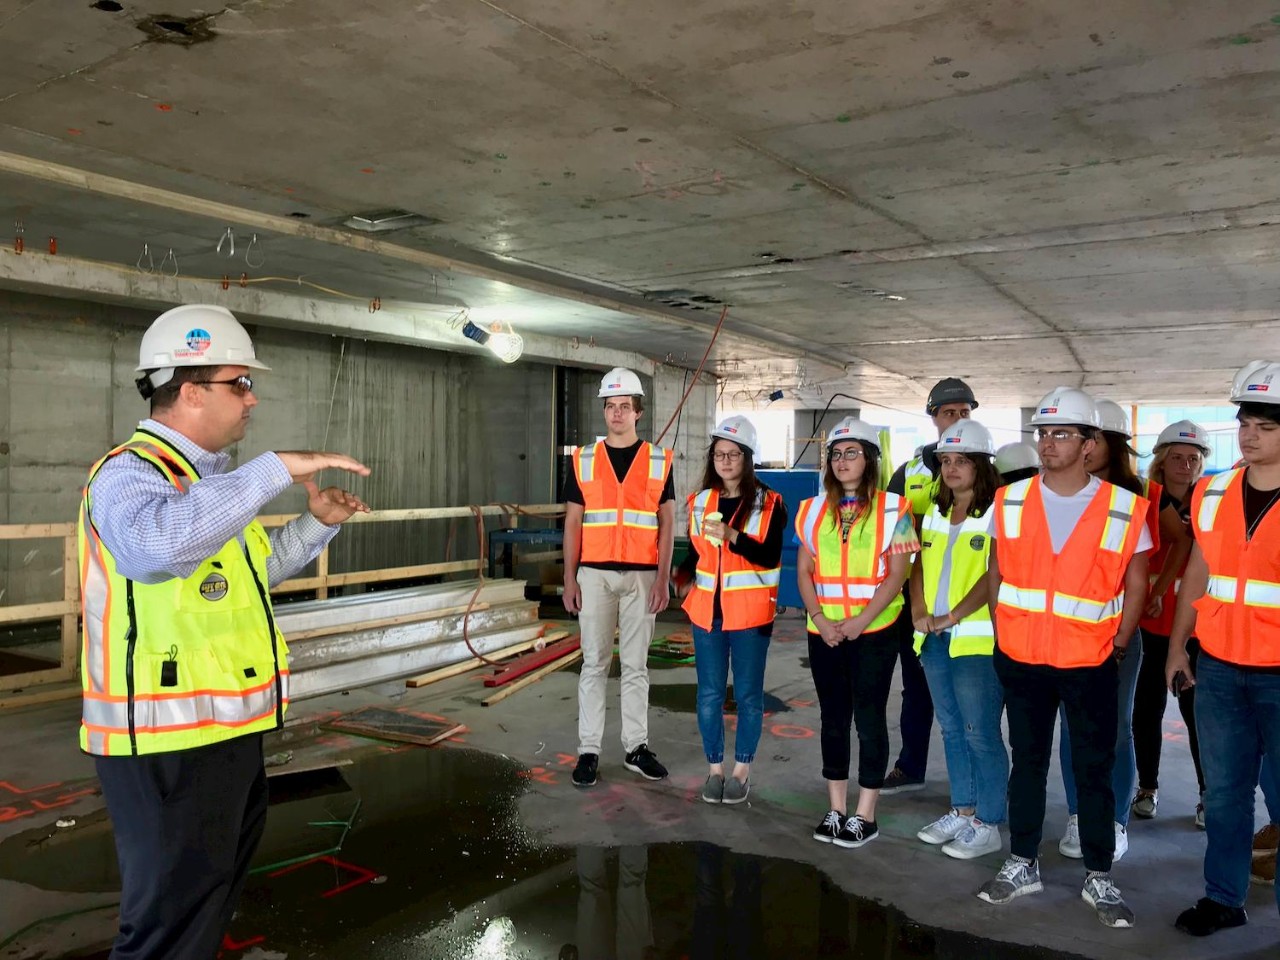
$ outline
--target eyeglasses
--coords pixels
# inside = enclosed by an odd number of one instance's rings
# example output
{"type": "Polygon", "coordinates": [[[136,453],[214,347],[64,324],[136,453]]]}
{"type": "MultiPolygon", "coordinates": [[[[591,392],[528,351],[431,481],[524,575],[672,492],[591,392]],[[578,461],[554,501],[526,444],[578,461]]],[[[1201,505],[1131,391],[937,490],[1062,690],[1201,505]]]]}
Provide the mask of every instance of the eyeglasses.
{"type": "Polygon", "coordinates": [[[253,390],[253,381],[251,377],[247,375],[242,375],[235,378],[224,380],[205,381],[200,385],[228,385],[237,396],[244,396],[253,390]]]}
{"type": "Polygon", "coordinates": [[[741,451],[733,451],[729,452],[713,452],[713,461],[730,463],[738,461],[743,455],[741,451]]]}
{"type": "Polygon", "coordinates": [[[1056,443],[1063,442],[1074,439],[1085,439],[1083,435],[1077,432],[1060,429],[1056,429],[1038,428],[1035,433],[1036,440],[1040,442],[1051,441],[1056,443]]]}
{"type": "Polygon", "coordinates": [[[828,459],[833,462],[838,462],[842,460],[852,462],[863,456],[862,451],[857,449],[850,449],[843,451],[834,451],[830,453],[828,459]]]}

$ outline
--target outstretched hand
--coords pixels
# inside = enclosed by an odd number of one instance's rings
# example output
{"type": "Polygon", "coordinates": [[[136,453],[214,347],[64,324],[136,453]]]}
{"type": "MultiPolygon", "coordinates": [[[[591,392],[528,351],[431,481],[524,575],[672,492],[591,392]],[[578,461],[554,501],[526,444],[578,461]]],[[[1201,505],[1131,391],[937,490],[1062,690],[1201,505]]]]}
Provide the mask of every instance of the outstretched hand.
{"type": "Polygon", "coordinates": [[[303,483],[313,480],[316,474],[325,469],[340,469],[362,476],[368,476],[371,472],[369,467],[351,457],[342,454],[320,451],[284,451],[275,453],[289,472],[294,483],[303,483]]]}
{"type": "Polygon", "coordinates": [[[362,500],[350,492],[335,486],[320,489],[313,480],[305,479],[301,481],[308,494],[308,510],[319,521],[331,526],[340,524],[351,518],[356,513],[367,513],[371,510],[362,500]]]}

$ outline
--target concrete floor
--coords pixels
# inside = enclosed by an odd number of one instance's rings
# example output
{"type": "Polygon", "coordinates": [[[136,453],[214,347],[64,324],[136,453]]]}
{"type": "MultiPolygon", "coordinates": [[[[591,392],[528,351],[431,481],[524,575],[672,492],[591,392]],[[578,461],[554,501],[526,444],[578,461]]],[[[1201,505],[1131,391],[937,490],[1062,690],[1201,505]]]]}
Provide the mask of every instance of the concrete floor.
{"type": "MultiPolygon", "coordinates": [[[[1232,958],[1275,957],[1280,931],[1272,889],[1251,888],[1249,926],[1198,942],[1172,929],[1174,916],[1202,895],[1201,866],[1205,836],[1191,825],[1196,786],[1179,716],[1169,705],[1159,818],[1131,823],[1131,850],[1113,873],[1137,915],[1137,929],[1117,932],[1102,927],[1078,896],[1084,868],[1059,856],[1055,845],[1066,815],[1057,769],[1050,776],[1048,818],[1041,862],[1046,892],[1000,908],[979,902],[973,894],[1000,864],[1000,855],[972,862],[953,861],[915,839],[914,832],[946,809],[948,803],[941,746],[935,732],[927,790],[882,800],[880,816],[881,839],[854,852],[812,842],[808,833],[827,807],[818,749],[818,708],[807,668],[801,621],[780,620],[768,664],[766,688],[777,711],[766,719],[749,803],[738,808],[708,806],[697,799],[706,771],[692,709],[693,667],[652,668],[653,702],[670,705],[651,709],[651,746],[673,773],[667,782],[649,783],[624,770],[618,740],[617,681],[611,681],[610,711],[599,785],[578,791],[568,781],[576,747],[576,673],[560,672],[490,708],[481,707],[482,689],[475,673],[411,692],[392,684],[297,704],[290,714],[292,723],[386,701],[462,721],[469,729],[442,750],[467,747],[515,761],[527,783],[513,804],[519,830],[544,845],[613,847],[704,840],[736,851],[812,864],[851,894],[894,905],[916,922],[987,938],[1099,958],[1163,956],[1232,958]]],[[[110,845],[91,762],[74,747],[79,705],[71,701],[11,714],[0,719],[4,748],[0,764],[0,878],[27,874],[14,870],[14,858],[35,855],[81,830],[97,831],[94,856],[77,858],[71,875],[40,883],[0,879],[0,942],[34,920],[101,904],[111,884],[110,845]],[[59,829],[58,819],[77,824],[59,829]]],[[[0,951],[0,956],[72,956],[111,922],[108,909],[92,923],[48,936],[39,953],[0,951]]],[[[378,749],[366,741],[310,740],[295,734],[293,764],[378,749]]],[[[660,633],[688,629],[673,623],[660,625],[660,633]]],[[[251,948],[241,956],[273,956],[251,948]]],[[[424,814],[424,829],[439,828],[424,814]]]]}

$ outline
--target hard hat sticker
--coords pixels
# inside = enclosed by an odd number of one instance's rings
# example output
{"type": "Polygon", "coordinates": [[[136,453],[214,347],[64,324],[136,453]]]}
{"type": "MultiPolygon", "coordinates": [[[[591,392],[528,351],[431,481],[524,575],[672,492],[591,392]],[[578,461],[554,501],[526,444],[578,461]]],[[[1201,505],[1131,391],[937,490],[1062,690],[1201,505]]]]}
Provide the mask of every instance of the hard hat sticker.
{"type": "Polygon", "coordinates": [[[174,350],[174,357],[182,359],[203,356],[211,345],[212,339],[210,334],[207,330],[200,328],[194,328],[185,335],[186,350],[174,350]]]}
{"type": "Polygon", "coordinates": [[[1054,414],[1058,412],[1058,408],[1055,406],[1051,407],[1045,407],[1040,409],[1039,412],[1041,414],[1054,414]]]}
{"type": "Polygon", "coordinates": [[[210,573],[200,584],[199,589],[201,595],[205,600],[216,601],[223,599],[228,593],[228,582],[225,577],[217,573],[210,573]]]}

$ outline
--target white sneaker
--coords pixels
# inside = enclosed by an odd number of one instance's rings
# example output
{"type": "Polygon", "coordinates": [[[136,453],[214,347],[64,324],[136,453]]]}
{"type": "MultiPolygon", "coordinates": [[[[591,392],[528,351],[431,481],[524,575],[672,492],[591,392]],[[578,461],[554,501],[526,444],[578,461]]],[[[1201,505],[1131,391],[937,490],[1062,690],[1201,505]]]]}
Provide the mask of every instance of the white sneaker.
{"type": "Polygon", "coordinates": [[[1129,848],[1129,843],[1125,826],[1115,821],[1115,843],[1113,857],[1113,863],[1118,862],[1127,852],[1129,848]]]}
{"type": "Polygon", "coordinates": [[[941,848],[944,854],[957,859],[971,859],[1002,850],[1002,840],[998,827],[984,823],[975,819],[961,835],[941,848]]]}
{"type": "Polygon", "coordinates": [[[936,845],[945,844],[962,835],[971,826],[971,817],[958,814],[957,810],[953,808],[946,814],[917,832],[918,838],[926,843],[936,845]]]}
{"type": "Polygon", "coordinates": [[[1083,854],[1081,849],[1077,815],[1071,815],[1068,820],[1066,830],[1059,844],[1059,852],[1066,857],[1076,859],[1083,859],[1083,854]]]}

